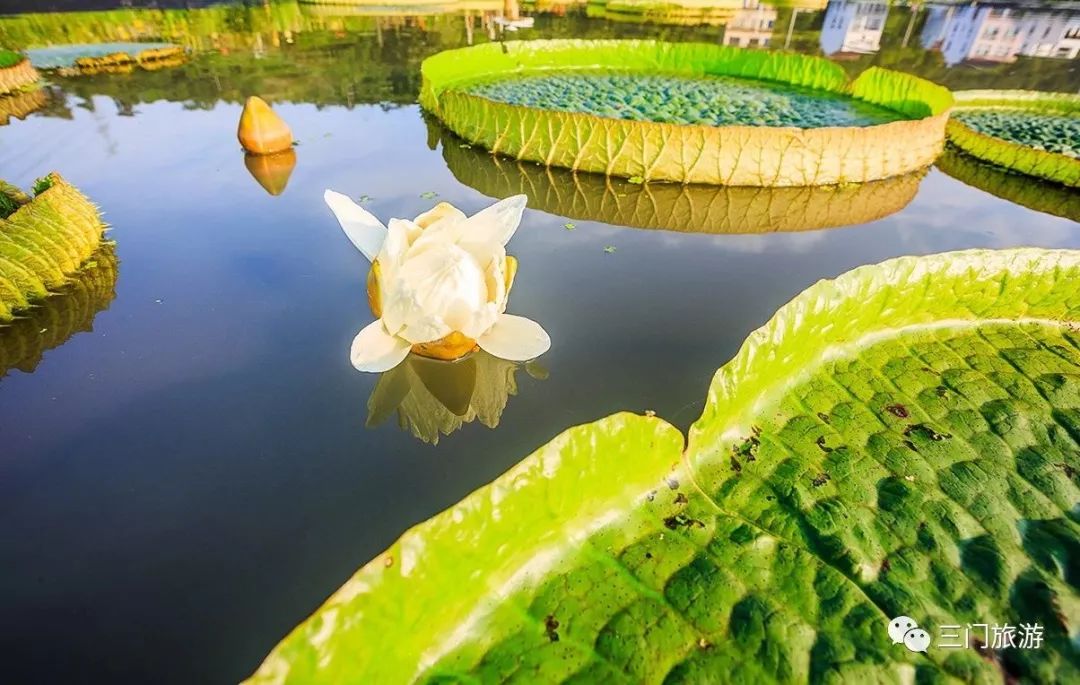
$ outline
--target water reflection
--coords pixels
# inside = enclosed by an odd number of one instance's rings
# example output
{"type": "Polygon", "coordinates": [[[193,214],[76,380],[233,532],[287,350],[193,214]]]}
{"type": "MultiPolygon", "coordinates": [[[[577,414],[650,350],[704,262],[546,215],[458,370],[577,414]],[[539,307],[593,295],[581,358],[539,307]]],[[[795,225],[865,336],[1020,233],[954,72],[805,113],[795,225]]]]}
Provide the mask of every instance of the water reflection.
{"type": "Polygon", "coordinates": [[[889,10],[889,3],[883,1],[863,0],[834,0],[828,3],[820,36],[820,44],[823,52],[830,56],[845,53],[865,54],[877,52],[880,48],[886,20],[889,10]]]}
{"type": "Polygon", "coordinates": [[[244,161],[245,166],[254,179],[272,196],[281,195],[284,191],[297,162],[297,155],[295,149],[290,148],[282,152],[264,155],[244,154],[244,161]]]}
{"type": "Polygon", "coordinates": [[[108,308],[114,298],[118,271],[118,262],[113,244],[106,242],[60,292],[48,297],[27,311],[9,326],[0,327],[0,379],[14,369],[30,374],[36,369],[46,351],[61,346],[77,333],[91,331],[95,316],[108,308]]]}
{"type": "Polygon", "coordinates": [[[396,412],[399,426],[424,442],[437,444],[441,436],[447,436],[477,419],[488,428],[495,429],[510,398],[518,393],[517,373],[523,366],[530,377],[541,380],[547,377],[547,371],[535,361],[525,364],[504,360],[479,350],[466,358],[455,361],[440,361],[412,354],[401,364],[381,375],[368,401],[368,427],[378,426],[396,412]]]}
{"type": "Polygon", "coordinates": [[[1019,57],[1042,57],[1074,59],[1080,54],[1080,12],[1075,9],[1038,8],[1034,9],[1007,4],[980,5],[974,3],[966,6],[930,5],[920,42],[925,48],[940,49],[948,66],[968,61],[995,63],[1012,63],[1019,57]]]}
{"type": "Polygon", "coordinates": [[[1080,221],[1080,192],[1057,184],[1044,182],[1034,177],[1007,171],[999,167],[982,162],[949,146],[936,163],[937,167],[950,176],[966,184],[1033,210],[1070,219],[1074,221],[1080,221]]]}
{"type": "Polygon", "coordinates": [[[873,65],[906,71],[954,88],[1016,88],[1074,91],[1080,15],[1076,10],[1042,11],[979,6],[978,10],[933,5],[891,6],[880,0],[802,0],[772,3],[749,0],[685,3],[683,10],[707,8],[723,18],[682,19],[661,27],[652,23],[655,14],[636,12],[634,22],[611,22],[610,12],[619,7],[654,7],[665,4],[546,2],[518,5],[514,0],[471,0],[404,7],[387,3],[227,2],[197,9],[135,10],[28,14],[0,17],[0,45],[23,49],[54,45],[119,41],[166,41],[191,49],[194,59],[160,72],[57,78],[65,91],[84,97],[102,93],[129,105],[161,99],[184,102],[188,107],[206,109],[218,101],[237,102],[256,91],[272,104],[285,101],[352,106],[373,101],[388,106],[413,104],[420,86],[419,63],[440,50],[504,38],[657,38],[721,43],[751,48],[784,48],[812,54],[827,53],[853,75],[873,65]],[[986,21],[1015,23],[1009,30],[979,24],[983,35],[1015,35],[1011,43],[991,48],[976,40],[958,62],[956,43],[946,41],[946,36],[984,15],[986,21]],[[533,27],[506,33],[512,22],[534,18],[533,27]]]}
{"type": "Polygon", "coordinates": [[[457,180],[492,198],[502,198],[521,193],[529,197],[529,207],[562,216],[628,227],[714,234],[751,234],[813,230],[872,222],[902,210],[915,196],[926,170],[907,175],[869,183],[838,186],[773,188],[690,185],[671,183],[634,184],[626,180],[544,166],[493,155],[482,149],[472,147],[428,117],[429,148],[441,145],[443,158],[457,180]]]}
{"type": "Polygon", "coordinates": [[[24,119],[30,114],[46,107],[49,102],[49,91],[42,87],[36,87],[31,89],[0,97],[0,127],[10,123],[11,118],[24,119]]]}

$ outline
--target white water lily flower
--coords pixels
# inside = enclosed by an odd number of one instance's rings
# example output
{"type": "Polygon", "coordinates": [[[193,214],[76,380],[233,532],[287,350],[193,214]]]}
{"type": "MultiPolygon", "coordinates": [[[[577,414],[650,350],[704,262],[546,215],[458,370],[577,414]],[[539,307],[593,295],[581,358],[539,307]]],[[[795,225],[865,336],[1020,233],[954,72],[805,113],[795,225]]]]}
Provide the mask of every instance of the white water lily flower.
{"type": "Polygon", "coordinates": [[[441,359],[457,358],[478,347],[497,357],[521,362],[538,356],[550,349],[550,338],[538,324],[526,318],[504,313],[517,262],[506,254],[505,245],[517,229],[527,200],[523,194],[502,200],[470,217],[445,202],[411,220],[391,219],[388,228],[345,195],[327,189],[324,198],[352,243],[373,263],[368,282],[370,304],[378,319],[358,333],[351,348],[351,362],[360,371],[379,372],[389,370],[404,360],[410,351],[441,359]]]}

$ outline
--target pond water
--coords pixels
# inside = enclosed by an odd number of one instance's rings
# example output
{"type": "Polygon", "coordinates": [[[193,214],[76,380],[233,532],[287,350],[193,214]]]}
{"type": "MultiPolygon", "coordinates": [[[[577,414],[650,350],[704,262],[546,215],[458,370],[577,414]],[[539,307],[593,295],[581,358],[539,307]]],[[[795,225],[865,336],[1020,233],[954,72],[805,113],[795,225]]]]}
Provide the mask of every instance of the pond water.
{"type": "Polygon", "coordinates": [[[729,77],[706,77],[696,78],[665,75],[569,73],[505,79],[477,84],[465,90],[496,101],[558,111],[579,112],[610,118],[680,124],[786,126],[813,128],[832,126],[866,126],[902,119],[897,113],[862,101],[797,87],[729,77]]]}
{"type": "MultiPolygon", "coordinates": [[[[422,57],[500,34],[485,14],[344,18],[308,13],[292,2],[168,12],[0,18],[0,41],[15,47],[136,37],[182,43],[196,52],[177,69],[52,80],[39,109],[0,128],[0,176],[23,187],[56,169],[101,206],[116,253],[69,309],[42,314],[38,341],[26,324],[0,336],[7,372],[0,380],[0,582],[6,681],[234,683],[250,673],[272,646],[354,572],[406,530],[489,481],[567,427],[621,411],[653,411],[685,430],[701,411],[711,375],[777,308],[816,280],[895,256],[976,247],[1080,247],[1077,223],[1019,206],[933,170],[859,193],[861,211],[846,214],[817,194],[719,193],[661,186],[630,189],[594,177],[554,176],[470,149],[424,117],[415,103],[422,57]],[[354,335],[373,320],[365,296],[366,262],[345,238],[321,197],[327,187],[347,193],[381,218],[412,217],[443,199],[471,213],[512,192],[528,192],[531,206],[508,250],[521,261],[509,310],[540,322],[553,339],[551,351],[529,366],[501,366],[479,357],[461,382],[411,362],[390,379],[354,371],[347,355],[354,335]],[[234,136],[244,96],[257,93],[270,100],[298,138],[294,168],[249,169],[234,136]],[[740,230],[712,232],[702,216],[724,217],[740,230]]],[[[945,68],[933,54],[892,48],[843,63],[854,72],[874,62],[907,66],[954,86],[1075,88],[1075,73],[1053,61],[997,69],[945,68]]],[[[694,29],[610,23],[571,11],[564,16],[542,14],[515,38],[651,36],[721,41],[724,27],[694,29]]],[[[815,19],[800,14],[790,45],[816,53],[815,19]]],[[[898,45],[907,20],[887,33],[898,45]]]]}

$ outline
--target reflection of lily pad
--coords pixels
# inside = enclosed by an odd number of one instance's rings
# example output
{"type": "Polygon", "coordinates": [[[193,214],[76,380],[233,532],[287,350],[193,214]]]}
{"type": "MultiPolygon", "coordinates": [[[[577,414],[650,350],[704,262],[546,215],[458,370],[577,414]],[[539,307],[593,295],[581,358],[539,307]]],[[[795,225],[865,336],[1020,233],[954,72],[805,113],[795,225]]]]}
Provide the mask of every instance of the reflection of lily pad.
{"type": "Polygon", "coordinates": [[[26,50],[27,55],[35,67],[41,69],[55,69],[75,67],[79,59],[102,59],[117,55],[126,55],[132,62],[146,51],[156,51],[179,47],[168,43],[111,42],[107,43],[62,45],[26,50]]]}
{"type": "Polygon", "coordinates": [[[18,91],[8,95],[0,96],[0,127],[9,124],[11,118],[23,119],[32,113],[45,107],[49,102],[48,90],[41,88],[32,88],[25,91],[18,91]]]}
{"type": "Polygon", "coordinates": [[[516,374],[521,364],[499,359],[483,351],[479,351],[461,360],[449,362],[412,355],[404,362],[381,376],[368,402],[368,426],[377,426],[396,412],[400,427],[423,441],[436,444],[441,435],[447,435],[478,419],[488,428],[496,428],[510,396],[517,394],[516,374]]]}
{"type": "Polygon", "coordinates": [[[504,682],[521,673],[530,682],[1000,682],[1004,672],[1019,682],[1074,682],[1080,679],[1080,653],[1071,639],[1080,617],[1077,577],[1080,443],[1080,251],[971,251],[893,260],[814,285],[785,306],[716,375],[684,456],[680,432],[659,419],[622,414],[566,431],[487,487],[412,530],[360,571],[273,651],[252,682],[348,681],[360,675],[373,682],[504,682]],[[891,643],[886,627],[891,617],[908,614],[934,636],[943,625],[1038,623],[1041,643],[1038,649],[947,649],[935,644],[924,656],[891,643]]]}
{"type": "Polygon", "coordinates": [[[1074,221],[1080,221],[1080,193],[1057,184],[1043,181],[1023,174],[1012,172],[970,156],[950,146],[935,164],[947,174],[966,184],[990,193],[998,197],[1034,210],[1070,219],[1074,221]]]}
{"type": "Polygon", "coordinates": [[[524,192],[529,198],[529,207],[578,220],[598,221],[621,226],[714,234],[756,233],[809,230],[872,222],[901,210],[915,197],[924,172],[860,184],[779,188],[762,188],[654,183],[643,184],[601,175],[540,166],[497,156],[480,149],[463,149],[456,143],[460,140],[435,122],[428,123],[441,134],[444,161],[458,180],[491,197],[500,198],[524,192]]]}
{"type": "Polygon", "coordinates": [[[112,243],[104,243],[79,272],[58,292],[43,300],[6,327],[0,327],[0,378],[13,368],[29,373],[35,369],[46,351],[61,345],[77,333],[92,330],[92,322],[98,313],[108,308],[115,296],[115,287],[118,271],[118,263],[112,243]]]}

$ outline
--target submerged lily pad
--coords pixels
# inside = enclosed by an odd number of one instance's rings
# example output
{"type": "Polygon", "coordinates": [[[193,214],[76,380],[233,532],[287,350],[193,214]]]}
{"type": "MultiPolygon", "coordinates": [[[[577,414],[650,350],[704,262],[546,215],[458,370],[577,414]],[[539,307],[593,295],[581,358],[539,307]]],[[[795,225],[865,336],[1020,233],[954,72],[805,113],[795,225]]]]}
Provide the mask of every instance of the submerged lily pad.
{"type": "Polygon", "coordinates": [[[412,530],[360,571],[272,652],[250,682],[498,682],[930,682],[1071,681],[1080,678],[1080,654],[1070,638],[1080,620],[1076,510],[1080,504],[1080,251],[979,251],[900,259],[860,269],[811,287],[781,309],[714,377],[702,418],[693,426],[685,455],[681,433],[660,419],[622,414],[566,431],[485,488],[412,530]],[[922,655],[891,642],[887,622],[903,613],[935,637],[943,625],[1037,623],[1043,640],[1037,649],[953,649],[935,643],[922,655]]]}

